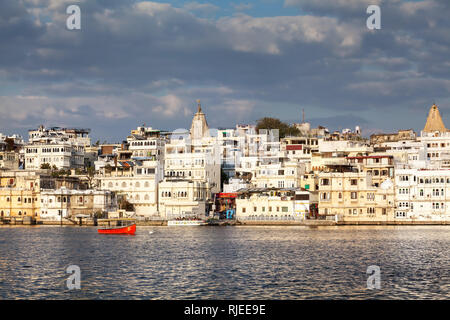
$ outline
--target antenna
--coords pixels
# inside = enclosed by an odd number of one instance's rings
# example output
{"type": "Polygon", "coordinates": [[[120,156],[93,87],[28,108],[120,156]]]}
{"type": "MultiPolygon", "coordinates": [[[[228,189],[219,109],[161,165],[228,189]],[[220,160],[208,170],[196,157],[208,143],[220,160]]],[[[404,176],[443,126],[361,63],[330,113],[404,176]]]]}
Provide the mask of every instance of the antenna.
{"type": "Polygon", "coordinates": [[[302,123],[305,123],[305,118],[304,107],[302,110],[302,123]]]}

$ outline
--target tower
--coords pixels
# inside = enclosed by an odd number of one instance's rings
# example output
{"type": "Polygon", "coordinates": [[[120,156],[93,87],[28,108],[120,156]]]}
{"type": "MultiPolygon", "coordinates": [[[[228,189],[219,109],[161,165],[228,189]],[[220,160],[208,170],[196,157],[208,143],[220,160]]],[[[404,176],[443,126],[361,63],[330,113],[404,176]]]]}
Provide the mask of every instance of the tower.
{"type": "Polygon", "coordinates": [[[425,132],[446,132],[448,131],[445,126],[442,119],[437,105],[433,104],[430,109],[429,112],[424,129],[422,130],[425,132]]]}
{"type": "Polygon", "coordinates": [[[210,137],[208,124],[207,123],[205,115],[202,111],[201,107],[200,100],[197,100],[198,105],[198,109],[196,114],[195,112],[192,122],[190,132],[190,136],[191,140],[198,140],[203,138],[204,137],[210,137]]]}

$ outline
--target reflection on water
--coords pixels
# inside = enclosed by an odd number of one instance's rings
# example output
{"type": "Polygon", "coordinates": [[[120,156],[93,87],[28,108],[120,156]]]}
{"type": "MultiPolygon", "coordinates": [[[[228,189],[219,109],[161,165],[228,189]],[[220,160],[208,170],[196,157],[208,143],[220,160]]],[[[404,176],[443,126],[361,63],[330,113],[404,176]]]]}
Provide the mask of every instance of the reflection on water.
{"type": "Polygon", "coordinates": [[[5,299],[274,299],[413,299],[450,299],[450,226],[395,226],[321,227],[317,228],[299,227],[138,227],[136,236],[116,235],[99,235],[95,228],[85,227],[37,226],[32,227],[2,226],[0,230],[0,298],[5,299]],[[81,290],[68,290],[65,285],[68,275],[65,271],[68,265],[78,265],[81,269],[81,290]],[[367,267],[371,265],[378,265],[381,269],[381,290],[367,290],[367,267]]]}

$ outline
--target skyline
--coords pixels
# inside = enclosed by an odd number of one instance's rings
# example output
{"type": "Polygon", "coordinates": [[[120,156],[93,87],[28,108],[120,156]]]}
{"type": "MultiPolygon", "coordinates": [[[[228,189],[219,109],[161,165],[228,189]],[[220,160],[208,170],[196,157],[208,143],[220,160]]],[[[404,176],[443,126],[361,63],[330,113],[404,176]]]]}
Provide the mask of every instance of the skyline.
{"type": "Polygon", "coordinates": [[[418,132],[422,129],[430,106],[436,101],[445,124],[449,121],[450,64],[449,60],[450,24],[444,15],[450,4],[440,1],[334,1],[324,0],[311,2],[302,0],[226,2],[214,1],[103,1],[7,0],[0,3],[0,100],[1,132],[7,134],[19,133],[26,139],[27,130],[41,125],[67,127],[90,127],[93,140],[121,141],[131,129],[144,123],[160,130],[187,128],[196,109],[196,99],[200,99],[211,128],[232,127],[239,123],[253,123],[265,116],[278,118],[289,123],[301,121],[301,111],[305,108],[306,119],[312,126],[323,125],[333,130],[361,126],[364,136],[379,132],[388,132],[411,128],[418,132]],[[81,9],[81,31],[70,31],[65,28],[66,6],[77,3],[81,9]],[[364,22],[368,16],[365,11],[368,4],[378,4],[381,8],[381,30],[368,30],[364,22]]]}

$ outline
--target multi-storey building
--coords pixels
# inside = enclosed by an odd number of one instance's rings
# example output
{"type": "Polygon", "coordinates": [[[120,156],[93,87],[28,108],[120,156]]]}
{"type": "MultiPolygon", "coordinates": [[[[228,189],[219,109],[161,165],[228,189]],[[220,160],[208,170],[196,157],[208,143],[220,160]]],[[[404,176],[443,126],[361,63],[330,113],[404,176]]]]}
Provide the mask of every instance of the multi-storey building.
{"type": "Polygon", "coordinates": [[[53,128],[47,128],[41,126],[36,130],[29,130],[29,140],[24,149],[25,169],[32,170],[40,169],[43,164],[47,164],[52,167],[54,166],[59,169],[69,169],[84,168],[85,164],[85,147],[90,146],[89,129],[85,129],[61,128],[57,127],[53,128]]]}
{"type": "Polygon", "coordinates": [[[395,209],[395,219],[399,221],[450,221],[450,170],[446,169],[397,169],[395,179],[396,204],[395,209]]]}
{"type": "Polygon", "coordinates": [[[350,167],[344,170],[341,166],[339,170],[324,172],[319,173],[319,215],[330,217],[339,221],[350,222],[385,222],[393,220],[394,210],[394,184],[392,180],[388,178],[379,186],[375,186],[372,182],[372,176],[366,172],[350,167]]]}
{"type": "Polygon", "coordinates": [[[301,176],[305,173],[305,164],[292,161],[286,161],[282,158],[278,163],[271,163],[267,164],[258,162],[257,167],[253,173],[251,181],[255,187],[264,188],[295,188],[300,187],[301,176]]]}
{"type": "Polygon", "coordinates": [[[236,199],[236,218],[243,221],[248,220],[282,221],[303,220],[310,216],[310,192],[297,188],[246,188],[238,191],[238,196],[236,199]]]}
{"type": "Polygon", "coordinates": [[[281,151],[284,152],[286,157],[293,161],[311,163],[311,154],[314,152],[318,152],[318,147],[319,139],[316,137],[310,136],[308,137],[286,137],[281,140],[281,151]]]}
{"type": "Polygon", "coordinates": [[[71,189],[80,189],[79,179],[72,177],[53,177],[45,171],[35,171],[11,170],[9,171],[0,172],[0,218],[4,219],[21,221],[25,218],[31,217],[32,220],[39,220],[41,211],[41,191],[44,189],[56,189],[64,187],[71,189]]]}
{"type": "Polygon", "coordinates": [[[203,113],[199,104],[197,113],[194,115],[189,136],[185,133],[173,133],[170,138],[170,142],[165,145],[165,178],[170,179],[177,178],[197,182],[204,183],[207,189],[208,199],[212,199],[212,194],[220,192],[221,172],[220,148],[217,137],[211,137],[204,113],[203,113]]]}
{"type": "Polygon", "coordinates": [[[426,148],[426,158],[429,162],[430,165],[439,168],[450,168],[450,131],[445,126],[443,122],[438,108],[436,104],[433,104],[430,109],[425,126],[421,133],[420,137],[418,139],[426,148]]]}
{"type": "Polygon", "coordinates": [[[10,136],[6,136],[0,133],[0,169],[15,170],[19,169],[21,166],[21,154],[22,148],[24,143],[22,138],[17,135],[10,136]]]}
{"type": "Polygon", "coordinates": [[[156,160],[154,161],[137,161],[133,162],[129,161],[117,161],[117,165],[109,169],[103,168],[96,176],[99,188],[103,190],[110,190],[115,192],[120,199],[127,201],[133,205],[137,216],[144,217],[158,216],[158,183],[162,180],[163,172],[162,164],[156,160]]]}
{"type": "Polygon", "coordinates": [[[40,216],[41,220],[59,220],[63,218],[74,218],[79,214],[92,216],[99,213],[104,214],[108,212],[117,210],[117,204],[115,194],[114,192],[103,190],[80,190],[68,189],[63,187],[58,189],[50,189],[42,190],[40,196],[40,216]]]}
{"type": "Polygon", "coordinates": [[[370,155],[366,156],[362,156],[348,157],[346,158],[349,164],[360,168],[360,170],[366,173],[372,177],[372,184],[376,187],[380,186],[386,179],[394,180],[394,157],[391,155],[371,153],[370,155]]]}
{"type": "Polygon", "coordinates": [[[208,192],[209,192],[206,182],[193,181],[191,180],[172,178],[174,179],[165,179],[159,186],[159,209],[162,218],[169,220],[177,218],[195,217],[200,218],[204,218],[207,214],[208,216],[211,209],[211,204],[208,192]]]}

